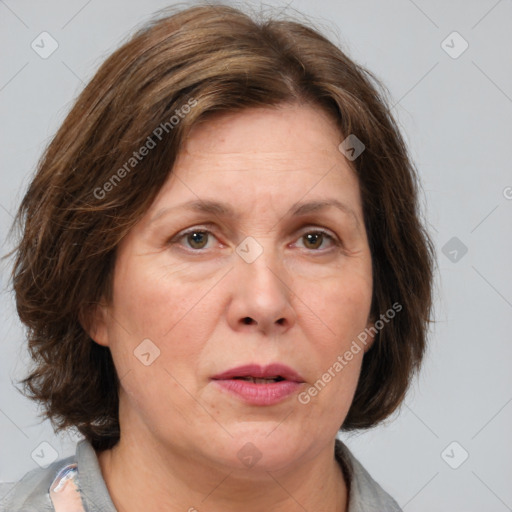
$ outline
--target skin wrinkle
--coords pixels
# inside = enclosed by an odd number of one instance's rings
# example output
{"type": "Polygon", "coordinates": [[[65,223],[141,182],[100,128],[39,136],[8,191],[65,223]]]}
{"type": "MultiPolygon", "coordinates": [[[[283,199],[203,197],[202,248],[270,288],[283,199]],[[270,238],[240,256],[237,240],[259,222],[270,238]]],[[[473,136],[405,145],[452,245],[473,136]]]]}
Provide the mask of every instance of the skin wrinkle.
{"type": "Polygon", "coordinates": [[[194,129],[171,174],[143,218],[120,243],[115,267],[113,301],[98,312],[92,334],[96,342],[110,347],[118,375],[131,371],[120,385],[121,440],[115,447],[98,454],[101,469],[116,508],[121,512],[146,509],[186,510],[205,501],[203,508],[213,512],[234,510],[290,512],[306,509],[345,512],[347,504],[346,484],[334,456],[334,440],[354,398],[363,356],[363,350],[307,405],[300,404],[294,395],[273,406],[250,406],[213,383],[211,376],[241,364],[283,362],[304,376],[304,389],[313,384],[350,345],[352,339],[367,326],[372,296],[372,268],[367,236],[341,211],[312,212],[298,220],[284,217],[293,204],[335,197],[350,207],[364,227],[359,185],[351,167],[337,148],[339,132],[327,116],[309,106],[288,106],[277,109],[249,109],[241,113],[223,115],[194,129]],[[242,213],[239,219],[219,219],[212,215],[181,215],[181,209],[148,226],[157,211],[197,198],[223,201],[242,213]],[[167,243],[175,234],[208,221],[214,224],[212,240],[199,256],[167,243]],[[326,243],[323,256],[297,245],[303,235],[318,228],[338,234],[347,233],[348,252],[326,243]],[[234,250],[245,232],[263,246],[263,253],[249,265],[234,250]],[[159,348],[160,356],[149,366],[142,365],[132,353],[142,340],[149,338],[159,348]],[[238,451],[250,441],[263,455],[255,466],[246,470],[239,460],[238,451]],[[259,148],[268,148],[271,155],[286,157],[267,160],[262,174],[259,148]],[[197,158],[210,144],[217,149],[208,159],[197,158]],[[246,165],[242,180],[233,179],[233,169],[246,165]],[[234,152],[245,155],[243,159],[230,159],[234,152]],[[295,169],[300,156],[302,170],[295,169]],[[336,172],[325,172],[336,164],[336,172]],[[128,329],[121,329],[114,317],[128,329]]]}

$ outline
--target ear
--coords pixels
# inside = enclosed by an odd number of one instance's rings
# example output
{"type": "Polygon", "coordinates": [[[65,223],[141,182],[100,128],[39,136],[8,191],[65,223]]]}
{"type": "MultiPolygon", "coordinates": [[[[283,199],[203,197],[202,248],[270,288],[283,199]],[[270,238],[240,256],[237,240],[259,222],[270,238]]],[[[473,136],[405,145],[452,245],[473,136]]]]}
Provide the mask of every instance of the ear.
{"type": "Polygon", "coordinates": [[[79,321],[83,329],[90,337],[94,341],[100,345],[105,346],[109,346],[107,323],[108,312],[108,308],[105,302],[103,300],[98,303],[85,305],[80,309],[79,316],[79,321]]]}

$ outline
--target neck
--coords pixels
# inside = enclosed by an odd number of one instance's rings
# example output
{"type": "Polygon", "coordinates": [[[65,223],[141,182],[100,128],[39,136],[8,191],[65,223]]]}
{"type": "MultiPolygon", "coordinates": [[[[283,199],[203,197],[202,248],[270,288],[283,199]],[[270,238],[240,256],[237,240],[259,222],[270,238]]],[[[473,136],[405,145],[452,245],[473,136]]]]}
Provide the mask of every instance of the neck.
{"type": "Polygon", "coordinates": [[[256,467],[242,471],[239,467],[217,467],[213,461],[196,459],[190,452],[182,453],[171,448],[165,449],[154,444],[146,437],[141,441],[128,434],[123,436],[115,447],[98,454],[101,470],[113,502],[118,512],[131,512],[141,510],[158,510],[198,512],[229,512],[242,509],[248,512],[271,510],[275,512],[302,512],[306,510],[329,510],[335,512],[347,512],[347,488],[341,469],[334,456],[334,440],[312,459],[305,461],[295,460],[283,470],[270,472],[256,467]]]}

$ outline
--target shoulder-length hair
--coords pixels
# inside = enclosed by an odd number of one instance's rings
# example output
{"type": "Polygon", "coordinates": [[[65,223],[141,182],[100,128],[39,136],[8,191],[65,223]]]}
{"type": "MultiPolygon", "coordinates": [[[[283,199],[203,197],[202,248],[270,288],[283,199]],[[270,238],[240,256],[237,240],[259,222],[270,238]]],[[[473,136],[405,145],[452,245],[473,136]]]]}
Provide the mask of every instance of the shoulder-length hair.
{"type": "Polygon", "coordinates": [[[370,428],[390,415],[403,400],[413,374],[418,370],[425,351],[431,304],[434,256],[431,242],[420,218],[417,175],[387,101],[385,89],[369,71],[358,65],[317,30],[295,20],[272,18],[258,20],[233,7],[201,5],[168,14],[147,24],[105,61],[81,94],[45,152],[17,212],[15,224],[20,230],[12,276],[18,315],[27,328],[28,346],[35,365],[23,382],[23,393],[43,404],[43,415],[51,420],[57,431],[74,425],[99,451],[111,447],[119,440],[118,397],[119,381],[109,349],[94,342],[87,332],[88,313],[96,303],[112,300],[112,279],[117,245],[147,210],[167,178],[185,138],[195,124],[218,112],[238,112],[248,108],[276,106],[285,103],[311,103],[329,113],[339,128],[340,143],[351,134],[364,144],[364,150],[351,164],[358,177],[373,266],[374,285],[371,315],[375,320],[395,303],[402,309],[379,333],[363,360],[360,380],[342,430],[370,428]]]}

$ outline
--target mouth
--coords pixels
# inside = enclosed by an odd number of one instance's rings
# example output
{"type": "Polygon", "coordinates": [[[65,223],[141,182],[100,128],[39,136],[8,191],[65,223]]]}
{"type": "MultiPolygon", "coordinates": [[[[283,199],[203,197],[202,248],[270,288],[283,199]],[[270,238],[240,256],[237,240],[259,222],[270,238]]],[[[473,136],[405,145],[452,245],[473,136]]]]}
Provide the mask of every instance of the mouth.
{"type": "Polygon", "coordinates": [[[304,380],[300,374],[293,369],[286,365],[278,363],[274,363],[265,366],[261,366],[256,364],[250,364],[233,368],[211,378],[214,380],[226,380],[230,379],[247,381],[259,384],[266,384],[276,382],[286,381],[302,383],[304,380]]]}
{"type": "Polygon", "coordinates": [[[249,405],[268,406],[273,405],[283,401],[298,391],[301,386],[305,381],[296,371],[287,366],[280,364],[272,364],[264,367],[254,364],[237,367],[212,377],[212,381],[224,392],[249,405]]]}
{"type": "Polygon", "coordinates": [[[257,378],[249,376],[247,377],[234,377],[234,380],[241,380],[254,383],[257,384],[266,384],[275,382],[279,382],[285,380],[287,380],[280,376],[279,376],[267,378],[257,378]]]}

